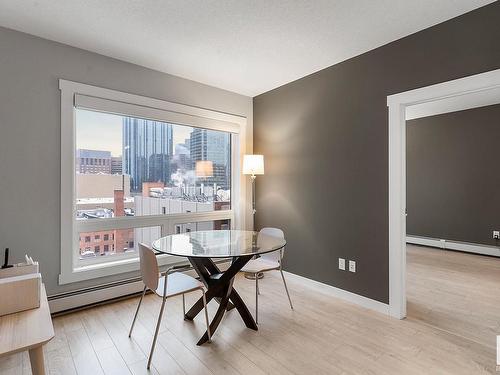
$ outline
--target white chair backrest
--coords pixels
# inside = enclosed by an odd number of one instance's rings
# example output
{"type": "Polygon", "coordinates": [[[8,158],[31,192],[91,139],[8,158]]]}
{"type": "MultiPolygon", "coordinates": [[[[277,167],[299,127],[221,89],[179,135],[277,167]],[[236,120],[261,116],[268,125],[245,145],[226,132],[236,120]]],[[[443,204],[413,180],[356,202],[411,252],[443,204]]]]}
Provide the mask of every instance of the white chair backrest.
{"type": "Polygon", "coordinates": [[[154,291],[158,288],[159,270],[156,255],[152,249],[144,244],[140,243],[139,245],[140,267],[142,280],[144,283],[150,290],[154,291]]]}
{"type": "MultiPolygon", "coordinates": [[[[260,230],[257,238],[258,244],[262,242],[264,238],[260,235],[264,235],[282,239],[284,239],[284,233],[281,229],[269,227],[267,227],[260,230]]],[[[273,252],[262,254],[263,259],[277,262],[281,262],[281,255],[279,250],[273,252]]],[[[284,252],[284,249],[281,250],[284,252]]]]}

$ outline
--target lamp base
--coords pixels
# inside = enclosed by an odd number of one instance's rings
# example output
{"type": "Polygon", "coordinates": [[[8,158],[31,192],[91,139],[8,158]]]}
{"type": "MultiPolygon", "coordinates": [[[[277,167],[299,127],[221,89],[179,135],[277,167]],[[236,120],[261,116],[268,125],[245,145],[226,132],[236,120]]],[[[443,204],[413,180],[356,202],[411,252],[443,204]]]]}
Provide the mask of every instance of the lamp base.
{"type": "MultiPolygon", "coordinates": [[[[255,275],[256,274],[252,273],[245,272],[244,277],[247,279],[251,280],[255,280],[255,275]]],[[[260,279],[262,279],[264,277],[264,273],[262,272],[261,272],[257,274],[257,278],[260,279]]]]}

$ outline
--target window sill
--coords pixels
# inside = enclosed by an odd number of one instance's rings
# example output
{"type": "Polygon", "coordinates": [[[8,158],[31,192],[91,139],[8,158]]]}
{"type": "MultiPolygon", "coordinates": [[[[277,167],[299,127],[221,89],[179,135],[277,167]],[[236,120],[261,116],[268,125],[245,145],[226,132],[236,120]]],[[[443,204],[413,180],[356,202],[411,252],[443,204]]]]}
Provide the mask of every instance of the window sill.
{"type": "MultiPolygon", "coordinates": [[[[130,272],[139,271],[139,258],[137,257],[95,264],[76,267],[69,273],[62,272],[59,276],[59,285],[67,284],[104,277],[130,272]]],[[[159,266],[168,265],[183,262],[180,258],[168,255],[158,255],[158,262],[159,266]]]]}

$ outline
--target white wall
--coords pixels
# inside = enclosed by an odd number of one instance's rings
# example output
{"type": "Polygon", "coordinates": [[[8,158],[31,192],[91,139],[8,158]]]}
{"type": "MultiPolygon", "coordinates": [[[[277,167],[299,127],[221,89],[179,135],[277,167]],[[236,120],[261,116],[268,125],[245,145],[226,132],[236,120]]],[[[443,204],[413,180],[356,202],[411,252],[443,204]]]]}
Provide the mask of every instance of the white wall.
{"type": "MultiPolygon", "coordinates": [[[[60,286],[57,281],[60,270],[60,93],[58,87],[58,78],[65,79],[184,104],[245,116],[248,120],[248,134],[252,134],[253,115],[251,98],[148,69],[93,53],[0,27],[0,209],[0,249],[10,247],[14,262],[21,261],[26,252],[41,262],[41,272],[49,295],[90,286],[132,276],[128,274],[60,286]]],[[[251,151],[252,147],[250,138],[248,146],[251,151]]]]}

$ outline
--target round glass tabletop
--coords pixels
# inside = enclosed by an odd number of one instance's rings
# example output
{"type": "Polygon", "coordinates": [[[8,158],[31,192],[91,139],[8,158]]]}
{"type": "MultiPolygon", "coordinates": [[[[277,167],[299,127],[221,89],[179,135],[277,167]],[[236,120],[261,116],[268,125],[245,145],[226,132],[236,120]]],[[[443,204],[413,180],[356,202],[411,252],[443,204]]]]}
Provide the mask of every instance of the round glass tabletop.
{"type": "Polygon", "coordinates": [[[262,254],[278,250],[284,247],[286,243],[285,239],[258,233],[258,232],[235,230],[212,230],[210,231],[197,231],[181,234],[170,235],[154,241],[152,245],[153,249],[159,252],[176,256],[193,257],[220,258],[262,254]]]}

